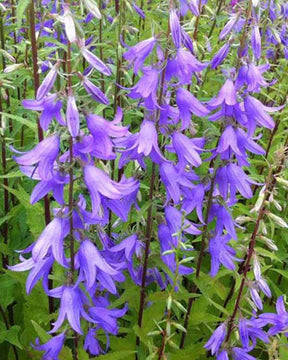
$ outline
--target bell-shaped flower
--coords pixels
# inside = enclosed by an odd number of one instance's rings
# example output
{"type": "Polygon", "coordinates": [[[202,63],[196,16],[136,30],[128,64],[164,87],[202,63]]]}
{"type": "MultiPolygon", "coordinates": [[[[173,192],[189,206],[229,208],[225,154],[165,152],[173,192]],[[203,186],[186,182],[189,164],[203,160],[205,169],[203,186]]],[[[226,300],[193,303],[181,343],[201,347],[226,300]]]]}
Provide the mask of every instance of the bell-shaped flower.
{"type": "Polygon", "coordinates": [[[176,167],[171,163],[167,162],[163,162],[160,166],[160,173],[161,179],[166,189],[167,195],[167,202],[172,198],[175,204],[179,203],[182,191],[181,190],[182,185],[188,188],[191,192],[194,186],[190,180],[185,176],[185,171],[177,171],[176,167]]]}
{"type": "Polygon", "coordinates": [[[130,47],[128,51],[123,54],[123,57],[131,63],[134,63],[134,71],[136,75],[142,67],[145,60],[149,55],[152,51],[156,43],[156,38],[152,37],[150,38],[140,42],[136,45],[132,47],[130,47]]]}
{"type": "Polygon", "coordinates": [[[211,258],[211,269],[210,273],[212,277],[216,276],[219,270],[221,263],[225,267],[230,270],[235,270],[235,265],[234,261],[242,261],[235,257],[236,253],[234,249],[227,244],[231,239],[230,235],[226,234],[226,235],[221,236],[217,233],[214,237],[210,239],[209,244],[209,250],[211,258]]]}
{"type": "Polygon", "coordinates": [[[135,134],[129,136],[125,139],[115,142],[118,148],[124,147],[124,150],[119,150],[122,154],[119,163],[120,168],[130,160],[137,160],[143,168],[145,164],[142,160],[143,157],[149,156],[153,162],[157,163],[161,163],[166,160],[162,155],[158,145],[158,136],[156,128],[154,122],[148,120],[144,120],[141,125],[139,133],[135,134]]]}
{"type": "Polygon", "coordinates": [[[183,191],[184,193],[182,208],[185,212],[186,214],[190,214],[195,208],[198,217],[201,222],[204,223],[203,214],[203,205],[205,194],[205,187],[203,184],[199,183],[199,184],[195,185],[194,184],[192,188],[187,188],[183,191]]]}
{"type": "Polygon", "coordinates": [[[214,56],[211,62],[211,68],[214,69],[221,65],[224,60],[227,56],[229,52],[230,48],[231,47],[230,42],[226,42],[214,56]]]}
{"type": "Polygon", "coordinates": [[[176,102],[178,106],[179,109],[180,119],[182,119],[182,123],[181,130],[187,129],[191,123],[191,115],[194,114],[197,116],[202,117],[207,116],[210,112],[201,102],[192,95],[192,93],[181,87],[177,90],[176,97],[176,102]]]}
{"type": "Polygon", "coordinates": [[[118,183],[110,179],[110,177],[103,171],[91,165],[87,165],[84,169],[84,180],[88,189],[90,193],[92,205],[92,216],[97,216],[100,209],[101,203],[101,195],[110,199],[120,199],[129,194],[133,192],[139,186],[137,181],[132,181],[134,182],[128,184],[118,183]]]}
{"type": "Polygon", "coordinates": [[[76,138],[79,134],[80,127],[79,118],[79,112],[77,108],[75,97],[73,95],[69,95],[68,97],[67,104],[66,118],[68,130],[71,136],[76,138]]]}
{"type": "Polygon", "coordinates": [[[239,71],[235,84],[235,87],[238,89],[245,85],[247,86],[247,91],[250,92],[259,92],[261,91],[261,87],[266,87],[270,84],[263,78],[262,74],[268,70],[270,66],[269,64],[263,64],[265,65],[256,66],[254,63],[250,63],[250,64],[242,66],[239,71]]]}
{"type": "Polygon", "coordinates": [[[228,324],[224,323],[217,327],[217,328],[212,335],[204,347],[208,350],[210,350],[212,355],[213,355],[217,354],[221,346],[225,339],[227,331],[227,325],[228,324]]]}
{"type": "Polygon", "coordinates": [[[76,30],[74,21],[73,16],[68,5],[66,4],[62,7],[64,8],[63,17],[63,21],[67,38],[72,43],[76,41],[76,30]]]}
{"type": "MultiPolygon", "coordinates": [[[[53,322],[53,327],[50,333],[56,332],[61,326],[66,318],[70,325],[75,332],[82,334],[81,326],[80,321],[82,317],[89,322],[95,323],[95,321],[88,315],[84,309],[84,305],[87,300],[86,297],[80,288],[77,285],[73,286],[64,286],[61,288],[60,295],[61,300],[58,318],[54,324],[53,322]]],[[[57,293],[57,297],[59,296],[57,293]]]]}
{"type": "Polygon", "coordinates": [[[89,315],[93,318],[95,322],[101,326],[104,330],[104,331],[115,335],[119,332],[118,331],[117,319],[124,316],[127,311],[127,307],[125,306],[121,309],[107,309],[106,307],[100,306],[94,306],[96,307],[91,307],[89,310],[89,315]]]}
{"type": "Polygon", "coordinates": [[[58,217],[55,217],[46,227],[37,240],[33,248],[32,253],[32,257],[35,262],[37,262],[46,257],[51,251],[56,261],[63,266],[67,268],[67,262],[64,253],[63,241],[68,232],[67,226],[65,226],[65,220],[58,217]]]}
{"type": "Polygon", "coordinates": [[[227,79],[223,86],[221,88],[217,96],[211,99],[208,103],[208,105],[212,108],[216,108],[222,105],[223,104],[230,106],[234,106],[237,102],[236,90],[233,82],[231,79],[227,79]]]}
{"type": "Polygon", "coordinates": [[[211,205],[211,208],[209,213],[208,222],[211,222],[215,217],[216,219],[216,225],[215,230],[220,234],[222,233],[224,229],[225,229],[227,233],[231,236],[232,239],[236,240],[237,238],[233,216],[231,214],[231,210],[227,207],[229,206],[225,205],[215,203],[211,205]]]}
{"type": "Polygon", "coordinates": [[[118,271],[111,267],[101,254],[97,249],[97,248],[91,241],[86,239],[81,244],[77,256],[79,264],[80,272],[80,278],[85,278],[87,289],[91,289],[95,282],[97,277],[97,272],[99,268],[101,270],[110,276],[118,274],[118,271]]]}
{"type": "Polygon", "coordinates": [[[94,100],[105,105],[109,105],[109,101],[103,92],[86,77],[83,77],[83,85],[85,89],[91,96],[94,100]]]}
{"type": "Polygon", "coordinates": [[[58,98],[58,94],[52,94],[44,97],[40,100],[28,99],[22,101],[22,105],[27,109],[37,111],[41,111],[41,114],[39,120],[41,128],[46,132],[53,118],[57,120],[59,124],[63,125],[65,124],[61,114],[62,103],[58,98]]]}
{"type": "Polygon", "coordinates": [[[169,21],[171,33],[174,44],[176,48],[179,48],[181,45],[181,27],[179,18],[175,9],[171,9],[170,12],[169,21]]]}
{"type": "Polygon", "coordinates": [[[169,228],[172,239],[172,243],[173,247],[177,248],[179,240],[180,239],[184,240],[183,234],[186,233],[194,235],[198,235],[202,232],[193,224],[188,220],[185,218],[185,214],[176,208],[172,206],[166,206],[165,209],[165,217],[167,224],[169,228]]]}
{"type": "Polygon", "coordinates": [[[53,256],[50,255],[36,262],[31,258],[27,260],[20,256],[21,263],[13,266],[9,266],[8,268],[13,271],[20,272],[30,270],[26,283],[26,290],[27,294],[29,294],[38,281],[43,277],[43,286],[45,291],[48,290],[48,276],[53,264],[54,260],[53,256]]]}
{"type": "Polygon", "coordinates": [[[177,51],[175,58],[168,60],[165,76],[168,82],[174,77],[178,78],[179,83],[183,85],[186,84],[190,84],[192,79],[192,75],[196,72],[201,72],[207,65],[200,62],[189,52],[180,47],[177,51]]]}
{"type": "MultiPolygon", "coordinates": [[[[184,169],[187,164],[189,164],[195,167],[196,167],[200,166],[202,162],[199,153],[202,149],[197,146],[197,140],[188,138],[187,136],[181,133],[177,132],[175,132],[172,136],[172,140],[173,148],[177,155],[179,160],[178,165],[177,165],[179,169],[184,169]]],[[[169,152],[170,148],[168,147],[169,152]]]]}
{"type": "MultiPolygon", "coordinates": [[[[191,13],[198,17],[199,15],[199,4],[197,0],[180,0],[180,7],[181,15],[184,16],[185,16],[188,11],[191,11],[191,13]]],[[[202,3],[203,5],[203,2],[202,3]]]]}
{"type": "Polygon", "coordinates": [[[251,44],[252,50],[256,59],[260,59],[261,55],[261,37],[258,24],[256,24],[252,27],[251,40],[251,44]]]}
{"type": "Polygon", "coordinates": [[[57,77],[57,72],[60,65],[60,62],[57,62],[51,69],[46,76],[42,82],[37,91],[36,98],[36,100],[40,101],[41,100],[45,97],[52,88],[54,84],[57,77]]]}
{"type": "Polygon", "coordinates": [[[231,151],[233,155],[233,153],[241,156],[241,152],[239,148],[238,149],[237,138],[236,133],[233,127],[234,126],[228,125],[220,137],[218,145],[216,151],[219,154],[224,155],[224,158],[228,158],[228,160],[231,156],[231,151]],[[225,154],[226,153],[230,151],[226,157],[225,154]]]}
{"type": "Polygon", "coordinates": [[[136,234],[133,234],[125,239],[121,241],[121,242],[114,246],[109,249],[109,252],[121,254],[121,257],[125,257],[125,258],[128,262],[132,262],[132,260],[135,253],[138,257],[139,256],[142,250],[142,244],[139,240],[136,234]]]}
{"type": "Polygon", "coordinates": [[[81,46],[80,49],[83,56],[88,63],[94,68],[100,72],[105,75],[110,76],[112,73],[109,67],[101,60],[84,46],[81,46]]]}
{"type": "Polygon", "coordinates": [[[103,354],[105,353],[101,347],[97,338],[96,331],[98,331],[94,328],[90,328],[87,333],[84,343],[83,348],[92,355],[98,356],[99,355],[102,353],[103,354]]]}
{"type": "Polygon", "coordinates": [[[18,157],[14,158],[17,163],[21,165],[27,166],[35,164],[38,164],[38,172],[41,179],[45,181],[49,181],[54,175],[53,169],[55,161],[58,155],[60,143],[59,137],[57,135],[53,135],[43,140],[39,143],[31,150],[18,157]]]}
{"type": "Polygon", "coordinates": [[[219,40],[222,40],[233,30],[237,23],[239,19],[239,13],[235,13],[237,14],[232,14],[229,20],[226,24],[221,31],[219,35],[219,40]]]}
{"type": "Polygon", "coordinates": [[[264,327],[267,323],[268,324],[274,325],[268,330],[268,334],[272,336],[276,335],[276,334],[285,332],[286,337],[287,336],[288,322],[288,314],[285,307],[284,298],[285,297],[281,296],[277,299],[276,306],[276,308],[277,314],[273,313],[264,313],[259,315],[259,319],[264,327]]]}
{"type": "Polygon", "coordinates": [[[262,126],[269,129],[273,129],[275,125],[275,124],[272,118],[268,113],[272,113],[280,110],[284,107],[283,106],[275,107],[270,107],[263,105],[260,101],[255,98],[251,96],[247,96],[244,101],[245,110],[247,114],[249,121],[249,134],[255,130],[256,125],[262,126]]]}
{"type": "Polygon", "coordinates": [[[244,349],[249,351],[256,346],[257,340],[258,339],[266,343],[269,343],[269,338],[267,334],[267,333],[262,330],[262,324],[258,320],[253,318],[249,320],[243,318],[239,320],[239,333],[241,342],[244,349]],[[252,342],[251,347],[250,344],[250,338],[252,342]]]}
{"type": "Polygon", "coordinates": [[[157,93],[158,85],[159,71],[152,67],[144,67],[142,70],[143,74],[135,86],[131,88],[131,91],[128,96],[134,99],[144,99],[145,107],[149,109],[153,109],[158,106],[157,103],[157,93]]]}
{"type": "Polygon", "coordinates": [[[60,333],[59,335],[52,337],[49,341],[42,345],[40,345],[38,337],[36,340],[36,345],[31,344],[33,348],[39,351],[45,351],[45,352],[42,357],[43,360],[59,360],[59,355],[61,351],[64,344],[65,339],[65,335],[64,333],[60,333]]]}

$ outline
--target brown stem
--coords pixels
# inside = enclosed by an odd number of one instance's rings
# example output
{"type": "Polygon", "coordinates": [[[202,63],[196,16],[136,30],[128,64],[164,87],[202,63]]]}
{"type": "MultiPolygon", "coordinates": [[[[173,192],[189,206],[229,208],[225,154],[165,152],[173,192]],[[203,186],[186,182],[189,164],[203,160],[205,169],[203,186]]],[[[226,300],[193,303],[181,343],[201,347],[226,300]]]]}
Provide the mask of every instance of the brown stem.
{"type": "Polygon", "coordinates": [[[196,40],[197,40],[198,30],[199,22],[201,15],[202,0],[199,0],[198,8],[199,10],[199,16],[197,16],[195,24],[195,27],[193,35],[193,39],[196,40]]]}

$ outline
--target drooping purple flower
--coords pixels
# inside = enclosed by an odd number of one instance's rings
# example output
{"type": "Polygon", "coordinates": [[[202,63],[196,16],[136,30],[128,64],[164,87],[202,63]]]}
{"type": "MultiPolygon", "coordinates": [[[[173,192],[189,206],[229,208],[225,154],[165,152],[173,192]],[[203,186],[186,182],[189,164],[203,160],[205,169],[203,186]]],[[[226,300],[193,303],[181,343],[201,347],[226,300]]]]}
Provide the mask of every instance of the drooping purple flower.
{"type": "Polygon", "coordinates": [[[87,351],[92,355],[98,356],[99,355],[102,353],[103,354],[105,353],[101,347],[97,338],[96,331],[98,331],[94,328],[90,328],[88,331],[87,335],[86,335],[83,348],[87,351]]]}
{"type": "Polygon", "coordinates": [[[134,62],[134,72],[137,74],[142,67],[145,60],[152,51],[156,43],[156,38],[152,37],[150,38],[140,42],[136,45],[132,47],[126,52],[123,55],[124,58],[130,62],[130,64],[134,62]]]}
{"type": "Polygon", "coordinates": [[[92,205],[92,215],[97,217],[101,204],[101,195],[110,199],[119,199],[135,191],[135,188],[138,188],[138,182],[134,181],[128,184],[124,184],[118,183],[110,179],[110,177],[103,171],[97,168],[92,165],[87,165],[84,169],[84,180],[90,193],[92,205]]]}
{"type": "Polygon", "coordinates": [[[176,56],[168,61],[165,75],[168,82],[174,77],[178,79],[180,84],[184,85],[185,84],[190,84],[192,79],[192,75],[196,72],[202,71],[207,65],[207,64],[199,62],[191,53],[187,51],[180,47],[177,50],[176,56]]]}
{"type": "Polygon", "coordinates": [[[261,88],[261,87],[265,87],[269,85],[269,83],[263,78],[262,74],[268,70],[270,66],[269,64],[265,64],[263,65],[257,66],[253,63],[249,63],[248,65],[245,65],[240,68],[235,84],[236,88],[238,89],[242,87],[243,85],[247,85],[247,91],[252,92],[260,92],[261,88]]]}
{"type": "Polygon", "coordinates": [[[198,217],[201,222],[204,223],[203,214],[203,204],[205,193],[205,189],[204,185],[200,183],[194,186],[190,189],[191,188],[186,188],[184,191],[185,197],[184,195],[182,209],[184,210],[186,214],[187,214],[191,213],[195,208],[198,217]]]}
{"type": "Polygon", "coordinates": [[[210,223],[215,217],[216,219],[216,225],[215,229],[218,234],[222,234],[223,230],[225,229],[227,233],[231,236],[232,239],[236,240],[237,238],[233,217],[229,208],[225,205],[214,203],[213,203],[210,210],[208,220],[210,223]]]}
{"type": "Polygon", "coordinates": [[[217,354],[216,359],[217,360],[229,360],[229,358],[228,354],[226,350],[222,351],[220,352],[222,353],[217,354]]]}
{"type": "Polygon", "coordinates": [[[110,76],[112,73],[109,67],[101,60],[84,46],[80,46],[82,47],[80,49],[82,54],[88,63],[93,67],[100,72],[105,75],[110,76]]]}
{"type": "Polygon", "coordinates": [[[284,301],[284,297],[280,296],[277,300],[276,304],[276,308],[277,314],[273,313],[264,313],[259,315],[259,319],[264,327],[267,324],[272,324],[273,326],[268,330],[268,334],[273,336],[279,333],[285,332],[286,337],[287,336],[288,330],[288,314],[285,307],[284,301]]]}
{"type": "Polygon", "coordinates": [[[96,323],[85,311],[83,306],[86,298],[84,294],[80,288],[76,285],[74,286],[64,286],[60,288],[60,294],[54,295],[58,297],[60,296],[61,300],[58,318],[54,324],[53,322],[53,327],[50,333],[54,333],[58,330],[66,319],[67,319],[69,323],[73,330],[80,334],[82,334],[81,326],[80,321],[81,317],[82,317],[89,322],[96,323]]]}
{"type": "Polygon", "coordinates": [[[258,339],[259,339],[266,343],[269,343],[269,338],[267,334],[267,333],[262,330],[262,326],[263,324],[256,319],[253,318],[249,320],[247,319],[241,318],[239,321],[239,332],[240,338],[242,345],[245,350],[251,350],[251,348],[256,346],[257,340],[258,339]],[[250,347],[249,344],[249,340],[251,339],[253,345],[250,347]]]}
{"type": "Polygon", "coordinates": [[[185,176],[185,171],[178,171],[172,163],[167,162],[163,162],[160,166],[160,173],[161,179],[166,189],[167,195],[167,202],[171,197],[175,204],[179,203],[181,195],[181,186],[189,188],[188,192],[192,191],[194,186],[190,180],[185,176]]]}
{"type": "Polygon", "coordinates": [[[142,70],[143,74],[135,86],[131,88],[131,91],[128,96],[134,99],[139,99],[143,98],[144,100],[145,107],[149,109],[154,109],[157,105],[157,94],[159,73],[157,69],[152,67],[144,67],[142,70]]]}
{"type": "Polygon", "coordinates": [[[234,360],[257,360],[256,358],[248,354],[244,349],[236,347],[235,346],[232,350],[232,355],[234,360]]]}
{"type": "Polygon", "coordinates": [[[54,260],[53,256],[49,255],[41,259],[36,262],[31,258],[27,260],[20,256],[21,263],[8,267],[12,271],[20,272],[30,270],[26,283],[26,290],[27,294],[29,294],[38,281],[43,277],[43,285],[45,292],[48,288],[48,276],[51,268],[53,264],[54,260]]]}
{"type": "Polygon", "coordinates": [[[179,18],[175,9],[171,9],[170,12],[169,21],[171,33],[174,44],[177,49],[181,46],[181,27],[180,23],[179,18]]]}
{"type": "Polygon", "coordinates": [[[137,6],[135,2],[134,1],[132,5],[134,9],[142,19],[145,19],[146,15],[145,17],[145,12],[140,8],[137,6]]]}
{"type": "Polygon", "coordinates": [[[187,129],[189,126],[191,122],[191,115],[194,114],[200,117],[202,117],[207,116],[210,112],[205,106],[188,91],[181,87],[177,90],[176,96],[176,100],[179,110],[180,117],[182,120],[182,125],[181,130],[187,129]]]}
{"type": "Polygon", "coordinates": [[[230,48],[230,42],[226,42],[214,56],[211,62],[211,68],[214,69],[221,65],[224,60],[227,56],[229,52],[230,48]]]}
{"type": "Polygon", "coordinates": [[[40,100],[36,100],[28,99],[22,101],[22,105],[26,108],[31,110],[42,111],[39,119],[41,128],[45,131],[47,131],[48,127],[53,119],[54,117],[58,122],[59,124],[63,125],[65,124],[61,114],[62,102],[59,100],[57,100],[58,96],[57,94],[52,94],[44,97],[40,100]]]}
{"type": "Polygon", "coordinates": [[[96,280],[98,268],[102,271],[111,276],[118,274],[118,271],[112,268],[106,261],[96,247],[91,241],[86,239],[81,244],[77,255],[79,263],[80,273],[81,278],[85,279],[86,283],[88,289],[92,288],[96,280]]]}
{"type": "Polygon", "coordinates": [[[227,79],[223,86],[221,88],[217,96],[211,99],[208,103],[208,105],[212,108],[216,108],[221,105],[224,104],[229,106],[233,106],[237,103],[237,99],[236,90],[233,82],[231,79],[227,79]]]}
{"type": "Polygon", "coordinates": [[[64,253],[63,240],[67,233],[67,229],[65,229],[65,225],[64,220],[56,216],[46,227],[37,240],[33,248],[32,253],[32,257],[35,262],[39,261],[47,256],[51,250],[54,257],[57,262],[63,266],[67,268],[67,262],[64,253]]]}
{"type": "MultiPolygon", "coordinates": [[[[180,7],[181,15],[184,16],[185,16],[188,11],[190,10],[195,16],[199,16],[199,10],[198,1],[196,0],[180,0],[180,7]]],[[[202,3],[203,5],[203,2],[202,3]]]]}
{"type": "Polygon", "coordinates": [[[36,96],[36,100],[40,101],[41,100],[45,97],[52,88],[55,82],[57,76],[57,72],[60,65],[60,62],[57,62],[51,69],[46,76],[42,82],[42,83],[38,89],[37,92],[36,96]]]}
{"type": "Polygon", "coordinates": [[[235,270],[235,265],[234,261],[242,261],[237,259],[235,250],[227,244],[232,238],[228,234],[221,236],[217,234],[212,238],[210,239],[209,244],[209,250],[211,257],[211,269],[210,273],[213,278],[217,274],[219,270],[220,264],[223,264],[226,268],[231,270],[235,270]]]}
{"type": "Polygon", "coordinates": [[[68,130],[69,132],[72,137],[77,137],[79,134],[80,127],[79,118],[79,113],[77,107],[75,98],[72,94],[68,96],[67,105],[66,118],[68,130]]]}
{"type": "Polygon", "coordinates": [[[252,27],[251,40],[251,44],[254,55],[256,59],[260,59],[261,55],[261,37],[259,29],[258,24],[256,24],[252,27]]]}
{"type": "Polygon", "coordinates": [[[36,350],[41,351],[45,351],[45,352],[42,357],[43,360],[59,360],[59,355],[63,346],[65,339],[65,335],[64,333],[60,333],[59,335],[52,337],[49,341],[42,345],[40,345],[38,337],[36,340],[36,345],[32,345],[36,350]]]}
{"type": "Polygon", "coordinates": [[[263,304],[260,296],[254,284],[253,283],[250,287],[250,292],[251,298],[256,307],[260,310],[263,310],[263,304]]]}
{"type": "Polygon", "coordinates": [[[223,40],[233,29],[238,21],[239,17],[239,14],[235,13],[237,14],[232,14],[229,20],[226,24],[221,31],[219,35],[219,40],[223,40]]]}
{"type": "Polygon", "coordinates": [[[204,347],[208,350],[210,350],[212,355],[213,355],[217,354],[226,336],[227,328],[227,327],[226,323],[223,323],[216,329],[204,347]]]}
{"type": "Polygon", "coordinates": [[[123,253],[123,254],[128,262],[132,262],[133,256],[135,253],[138,257],[140,255],[142,247],[142,245],[138,238],[136,234],[133,234],[120,242],[116,245],[110,248],[109,249],[110,252],[117,253],[123,253]]]}
{"type": "Polygon", "coordinates": [[[172,135],[173,147],[174,149],[177,154],[179,162],[178,163],[178,168],[183,169],[184,169],[187,164],[189,164],[196,167],[200,166],[202,162],[198,152],[200,152],[202,149],[198,147],[194,140],[189,138],[186,135],[176,132],[172,135]]]}
{"type": "Polygon", "coordinates": [[[161,153],[158,144],[158,136],[156,128],[154,122],[145,119],[141,125],[140,132],[129,136],[125,139],[115,142],[118,148],[122,147],[126,150],[119,150],[122,154],[119,163],[120,168],[131,159],[134,159],[138,161],[142,167],[145,167],[145,164],[142,160],[143,156],[149,156],[153,162],[157,163],[161,163],[166,160],[161,153]]]}
{"type": "Polygon", "coordinates": [[[118,331],[117,319],[124,316],[127,311],[127,306],[125,306],[121,309],[107,309],[106,307],[100,306],[94,306],[96,307],[91,307],[89,310],[89,314],[94,320],[97,323],[107,332],[115,335],[119,332],[118,331]]]}
{"type": "Polygon", "coordinates": [[[105,105],[109,105],[109,101],[103,92],[96,86],[86,77],[84,77],[83,80],[83,85],[86,91],[91,95],[93,99],[105,105]]]}
{"type": "Polygon", "coordinates": [[[29,166],[34,164],[38,164],[38,172],[41,179],[45,181],[49,181],[54,175],[53,166],[54,168],[54,163],[58,155],[60,143],[60,139],[57,135],[53,135],[43,140],[39,143],[31,150],[18,157],[14,157],[15,161],[20,165],[29,166]]]}

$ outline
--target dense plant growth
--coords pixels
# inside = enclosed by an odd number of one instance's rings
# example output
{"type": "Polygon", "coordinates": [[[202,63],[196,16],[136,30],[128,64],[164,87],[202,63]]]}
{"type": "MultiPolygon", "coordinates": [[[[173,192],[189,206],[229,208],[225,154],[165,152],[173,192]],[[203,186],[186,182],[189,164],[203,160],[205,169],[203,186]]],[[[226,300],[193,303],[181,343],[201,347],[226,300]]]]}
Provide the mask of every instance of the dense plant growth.
{"type": "Polygon", "coordinates": [[[1,82],[0,105],[2,170],[1,177],[1,240],[2,270],[0,276],[0,359],[84,360],[89,358],[150,360],[154,359],[283,360],[288,358],[288,314],[285,303],[288,282],[287,259],[287,113],[288,5],[282,0],[191,0],[147,1],[113,0],[50,1],[11,0],[0,3],[1,82]]]}

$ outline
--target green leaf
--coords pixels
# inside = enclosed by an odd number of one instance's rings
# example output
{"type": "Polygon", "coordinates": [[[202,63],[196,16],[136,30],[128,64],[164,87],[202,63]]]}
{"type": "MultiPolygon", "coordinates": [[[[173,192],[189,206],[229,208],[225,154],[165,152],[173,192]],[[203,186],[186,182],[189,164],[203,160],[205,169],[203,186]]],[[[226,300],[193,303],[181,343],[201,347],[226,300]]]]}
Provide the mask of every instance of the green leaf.
{"type": "Polygon", "coordinates": [[[113,352],[106,354],[108,355],[102,355],[97,357],[97,360],[119,360],[126,359],[124,360],[132,359],[132,355],[133,355],[137,352],[135,351],[115,351],[117,352],[113,352]]]}
{"type": "Polygon", "coordinates": [[[6,117],[11,118],[11,119],[19,122],[23,125],[25,125],[31,129],[36,135],[37,131],[37,124],[30,121],[29,120],[16,115],[13,115],[9,113],[6,113],[0,112],[0,114],[6,117]]]}
{"type": "Polygon", "coordinates": [[[45,330],[37,323],[33,320],[31,320],[31,322],[37,334],[37,335],[41,341],[42,342],[44,343],[48,341],[51,337],[47,334],[46,330],[45,330]]]}
{"type": "Polygon", "coordinates": [[[16,10],[17,27],[21,27],[22,20],[24,16],[25,11],[28,6],[30,2],[30,0],[18,0],[18,4],[16,10]]]}
{"type": "Polygon", "coordinates": [[[13,345],[14,345],[21,349],[23,348],[19,341],[19,339],[18,335],[21,328],[17,325],[13,326],[8,330],[2,331],[0,333],[0,343],[6,341],[13,345]]]}

